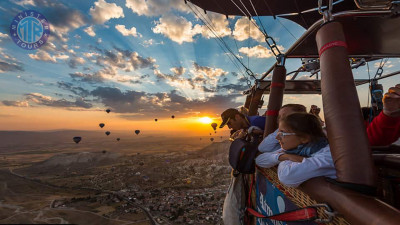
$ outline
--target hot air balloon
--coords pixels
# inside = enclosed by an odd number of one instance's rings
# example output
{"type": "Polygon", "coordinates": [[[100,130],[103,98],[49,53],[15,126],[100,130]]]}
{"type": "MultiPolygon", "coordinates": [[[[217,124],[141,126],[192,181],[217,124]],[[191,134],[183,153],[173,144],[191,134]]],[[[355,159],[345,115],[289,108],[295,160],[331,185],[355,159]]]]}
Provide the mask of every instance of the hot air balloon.
{"type": "Polygon", "coordinates": [[[78,137],[73,137],[73,141],[77,144],[80,142],[82,138],[77,136],[78,137]]]}
{"type": "Polygon", "coordinates": [[[115,139],[118,141],[120,141],[120,138],[115,139]]]}
{"type": "Polygon", "coordinates": [[[105,125],[104,123],[100,123],[99,125],[102,129],[105,125]]]}
{"type": "Polygon", "coordinates": [[[140,130],[135,130],[136,135],[138,135],[140,132],[140,130]]]}
{"type": "Polygon", "coordinates": [[[212,135],[212,133],[208,133],[211,135],[212,135]]]}
{"type": "Polygon", "coordinates": [[[110,109],[106,109],[106,112],[109,113],[112,111],[110,109]]]}
{"type": "Polygon", "coordinates": [[[199,139],[202,140],[202,138],[199,139]]]}
{"type": "Polygon", "coordinates": [[[170,117],[173,119],[176,117],[173,115],[170,117]]]}
{"type": "Polygon", "coordinates": [[[155,122],[159,121],[157,120],[159,119],[155,119],[155,122]]]}
{"type": "Polygon", "coordinates": [[[214,138],[210,138],[211,141],[214,141],[214,138]]]}
{"type": "Polygon", "coordinates": [[[211,125],[215,132],[217,125],[217,123],[211,123],[211,125]]]}
{"type": "Polygon", "coordinates": [[[107,136],[110,135],[110,131],[106,131],[105,133],[107,136]]]}

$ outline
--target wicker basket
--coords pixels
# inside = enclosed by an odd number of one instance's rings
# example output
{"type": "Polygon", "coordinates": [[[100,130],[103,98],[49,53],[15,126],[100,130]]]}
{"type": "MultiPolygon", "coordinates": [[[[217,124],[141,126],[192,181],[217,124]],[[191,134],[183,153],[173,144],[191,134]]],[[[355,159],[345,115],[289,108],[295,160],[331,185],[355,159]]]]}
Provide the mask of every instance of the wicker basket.
{"type": "MultiPolygon", "coordinates": [[[[305,207],[313,205],[318,204],[315,200],[311,199],[308,195],[301,191],[295,188],[288,187],[284,185],[279,181],[277,173],[277,169],[278,168],[274,167],[268,169],[262,168],[257,167],[257,171],[261,173],[264,176],[276,187],[283,193],[295,204],[299,207],[305,207]]],[[[338,216],[336,216],[332,222],[326,224],[335,225],[346,225],[350,224],[342,217],[338,216]]],[[[319,208],[318,211],[318,215],[326,219],[329,217],[324,213],[323,208],[319,208]]]]}

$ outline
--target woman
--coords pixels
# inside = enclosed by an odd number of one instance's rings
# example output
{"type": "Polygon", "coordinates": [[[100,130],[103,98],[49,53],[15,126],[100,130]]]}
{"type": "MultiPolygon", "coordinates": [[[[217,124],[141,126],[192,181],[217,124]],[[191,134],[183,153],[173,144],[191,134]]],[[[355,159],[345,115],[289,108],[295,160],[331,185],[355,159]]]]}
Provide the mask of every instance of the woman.
{"type": "Polygon", "coordinates": [[[320,125],[318,118],[311,114],[305,113],[295,113],[283,118],[279,121],[279,127],[276,139],[280,142],[281,149],[273,152],[267,152],[260,155],[256,159],[256,164],[261,167],[269,168],[279,164],[278,169],[278,177],[283,184],[293,187],[297,187],[303,182],[313,177],[324,176],[332,178],[336,178],[336,172],[330,151],[329,145],[320,125]]]}

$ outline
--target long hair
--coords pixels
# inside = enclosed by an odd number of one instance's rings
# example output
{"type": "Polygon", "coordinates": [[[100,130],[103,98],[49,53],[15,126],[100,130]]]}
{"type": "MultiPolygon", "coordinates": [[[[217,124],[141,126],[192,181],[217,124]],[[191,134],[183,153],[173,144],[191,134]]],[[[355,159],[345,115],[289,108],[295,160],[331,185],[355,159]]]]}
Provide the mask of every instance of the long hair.
{"type": "Polygon", "coordinates": [[[307,113],[294,113],[282,118],[279,122],[285,123],[285,125],[291,128],[293,132],[300,136],[309,136],[312,142],[317,140],[321,138],[326,138],[319,120],[317,117],[311,114],[307,113]]]}

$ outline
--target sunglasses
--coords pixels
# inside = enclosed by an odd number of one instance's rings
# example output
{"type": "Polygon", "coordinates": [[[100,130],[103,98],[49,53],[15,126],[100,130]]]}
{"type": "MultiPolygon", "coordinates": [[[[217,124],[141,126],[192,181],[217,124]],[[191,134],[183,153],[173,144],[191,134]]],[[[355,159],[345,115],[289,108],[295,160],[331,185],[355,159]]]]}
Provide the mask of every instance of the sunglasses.
{"type": "Polygon", "coordinates": [[[298,135],[295,133],[288,133],[280,131],[278,132],[276,137],[279,138],[284,138],[285,136],[298,135]]]}

